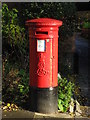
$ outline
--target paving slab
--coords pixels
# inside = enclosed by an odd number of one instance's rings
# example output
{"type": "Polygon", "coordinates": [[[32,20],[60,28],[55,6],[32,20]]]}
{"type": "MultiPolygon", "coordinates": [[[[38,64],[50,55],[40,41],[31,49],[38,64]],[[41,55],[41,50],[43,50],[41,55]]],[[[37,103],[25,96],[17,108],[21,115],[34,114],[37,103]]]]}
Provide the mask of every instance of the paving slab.
{"type": "Polygon", "coordinates": [[[44,116],[42,117],[46,118],[72,118],[72,116],[71,116],[67,113],[61,113],[51,114],[47,114],[35,113],[35,117],[34,115],[35,118],[40,117],[44,116]]]}
{"type": "Polygon", "coordinates": [[[2,112],[2,116],[3,120],[5,118],[33,118],[33,120],[36,119],[57,119],[55,118],[62,120],[63,119],[64,120],[65,119],[70,120],[74,120],[74,118],[72,118],[68,113],[64,113],[50,114],[45,114],[39,113],[28,111],[22,110],[18,110],[20,111],[14,111],[10,112],[8,111],[4,111],[2,112]]]}
{"type": "Polygon", "coordinates": [[[40,120],[40,119],[47,120],[57,120],[55,119],[62,120],[89,120],[89,118],[80,116],[73,117],[71,116],[67,113],[63,113],[49,114],[45,114],[33,112],[25,110],[20,110],[16,111],[10,111],[12,112],[8,111],[3,111],[2,114],[2,120],[10,120],[8,119],[13,120],[17,118],[18,119],[24,120],[22,119],[28,120],[32,119],[33,120],[37,120],[35,119],[40,120]]]}
{"type": "Polygon", "coordinates": [[[77,116],[73,119],[76,120],[90,120],[90,118],[88,117],[77,117],[77,116]]]}
{"type": "Polygon", "coordinates": [[[27,111],[21,110],[17,110],[19,111],[10,111],[12,112],[7,111],[3,111],[2,114],[2,118],[34,118],[34,114],[36,113],[27,111]]]}

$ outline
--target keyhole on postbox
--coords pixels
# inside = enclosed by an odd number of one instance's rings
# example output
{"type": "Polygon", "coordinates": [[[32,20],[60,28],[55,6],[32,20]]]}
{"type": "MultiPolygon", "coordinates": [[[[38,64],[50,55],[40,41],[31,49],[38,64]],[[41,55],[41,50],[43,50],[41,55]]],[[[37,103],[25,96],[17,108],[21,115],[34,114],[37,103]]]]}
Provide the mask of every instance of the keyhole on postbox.
{"type": "Polygon", "coordinates": [[[38,54],[38,62],[41,61],[45,61],[45,55],[44,57],[43,53],[39,53],[41,54],[38,54]]]}

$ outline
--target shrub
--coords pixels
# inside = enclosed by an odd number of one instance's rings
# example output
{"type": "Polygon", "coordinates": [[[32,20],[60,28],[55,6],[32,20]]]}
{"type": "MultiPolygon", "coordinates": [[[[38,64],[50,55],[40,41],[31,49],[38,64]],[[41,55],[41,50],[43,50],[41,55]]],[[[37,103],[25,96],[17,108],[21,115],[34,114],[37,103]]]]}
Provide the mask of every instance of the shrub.
{"type": "Polygon", "coordinates": [[[20,105],[21,103],[22,105],[24,101],[25,102],[28,97],[29,87],[29,73],[27,73],[27,71],[21,68],[19,70],[18,65],[19,64],[14,64],[14,65],[10,63],[10,62],[6,60],[7,61],[3,61],[3,74],[2,89],[3,89],[2,94],[3,92],[2,96],[2,100],[7,103],[7,102],[16,103],[20,105]]]}
{"type": "Polygon", "coordinates": [[[8,8],[7,4],[3,4],[2,9],[2,36],[3,42],[2,40],[3,48],[3,56],[7,57],[10,61],[11,58],[11,62],[15,62],[16,60],[23,65],[25,60],[24,60],[27,54],[26,55],[28,48],[28,41],[26,41],[25,34],[25,28],[20,26],[18,20],[19,22],[18,17],[18,10],[14,8],[10,10],[8,8]]]}
{"type": "Polygon", "coordinates": [[[21,95],[23,95],[24,96],[28,94],[29,90],[29,73],[25,73],[27,72],[23,69],[21,69],[18,74],[18,77],[22,78],[21,79],[20,83],[18,85],[19,93],[20,91],[21,95]]]}
{"type": "Polygon", "coordinates": [[[58,77],[58,107],[61,112],[65,112],[68,111],[69,106],[71,99],[71,98],[73,94],[74,88],[74,84],[66,79],[67,78],[62,78],[58,77]]]}
{"type": "Polygon", "coordinates": [[[90,22],[88,21],[86,22],[84,22],[82,28],[90,29],[90,22]]]}
{"type": "Polygon", "coordinates": [[[61,20],[63,21],[63,26],[60,28],[62,29],[59,33],[60,35],[60,39],[62,40],[66,40],[63,38],[67,38],[67,37],[72,35],[75,30],[76,22],[76,8],[74,3],[68,3],[64,2],[66,3],[58,2],[60,3],[55,2],[51,2],[47,3],[43,2],[34,2],[36,3],[30,2],[32,3],[20,3],[18,7],[20,19],[21,19],[20,22],[22,19],[22,24],[25,25],[25,21],[28,19],[40,18],[44,17],[45,19],[46,17],[54,19],[61,20]],[[20,13],[22,12],[23,14],[20,13]]]}

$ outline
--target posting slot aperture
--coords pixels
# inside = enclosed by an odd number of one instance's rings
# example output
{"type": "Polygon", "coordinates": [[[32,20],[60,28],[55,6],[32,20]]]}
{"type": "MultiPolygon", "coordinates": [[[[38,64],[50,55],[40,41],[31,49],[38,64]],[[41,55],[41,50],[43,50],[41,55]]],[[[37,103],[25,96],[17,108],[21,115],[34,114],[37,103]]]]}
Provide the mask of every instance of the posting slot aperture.
{"type": "Polygon", "coordinates": [[[43,34],[48,35],[48,32],[46,31],[36,31],[36,34],[43,34]]]}

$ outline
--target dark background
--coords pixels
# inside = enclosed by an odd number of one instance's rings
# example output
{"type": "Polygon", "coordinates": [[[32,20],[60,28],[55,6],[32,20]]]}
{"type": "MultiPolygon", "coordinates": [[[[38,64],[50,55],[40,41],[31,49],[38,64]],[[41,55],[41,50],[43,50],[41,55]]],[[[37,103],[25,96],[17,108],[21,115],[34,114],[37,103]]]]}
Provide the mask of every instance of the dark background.
{"type": "Polygon", "coordinates": [[[83,11],[90,10],[90,2],[76,2],[76,6],[78,11],[83,11]]]}

